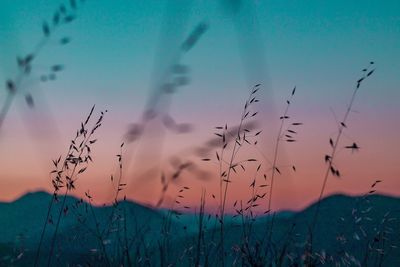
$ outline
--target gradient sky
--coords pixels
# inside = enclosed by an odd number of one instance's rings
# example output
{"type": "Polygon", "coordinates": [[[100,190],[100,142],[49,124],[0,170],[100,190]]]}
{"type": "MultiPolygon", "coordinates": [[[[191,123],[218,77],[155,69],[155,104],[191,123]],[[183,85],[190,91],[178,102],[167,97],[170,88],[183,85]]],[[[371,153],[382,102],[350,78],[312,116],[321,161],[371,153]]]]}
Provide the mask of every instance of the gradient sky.
{"type": "MultiPolygon", "coordinates": [[[[78,20],[57,31],[35,62],[32,77],[23,85],[25,90],[33,95],[35,102],[34,110],[26,106],[23,93],[18,94],[0,131],[0,200],[9,201],[28,191],[50,189],[51,160],[63,153],[76,129],[94,104],[101,110],[108,109],[103,127],[97,133],[98,142],[94,146],[94,162],[80,179],[75,194],[80,195],[89,189],[99,203],[110,200],[112,193],[109,178],[117,169],[116,154],[130,123],[139,122],[151,94],[163,79],[165,70],[177,53],[179,45],[199,22],[207,22],[208,29],[192,49],[180,61],[189,67],[189,85],[180,88],[169,100],[169,113],[176,121],[193,124],[193,132],[178,135],[167,131],[159,125],[153,125],[141,144],[126,144],[126,154],[135,153],[126,164],[126,180],[130,186],[128,197],[146,203],[155,203],[160,193],[160,169],[144,178],[143,173],[154,164],[168,173],[168,164],[172,155],[181,155],[199,163],[201,167],[215,175],[218,170],[214,165],[203,163],[191,152],[213,136],[214,126],[237,124],[250,86],[262,83],[259,106],[261,127],[259,150],[270,160],[279,119],[287,97],[296,84],[297,90],[290,112],[295,119],[305,124],[299,129],[298,142],[282,146],[278,162],[283,171],[277,179],[273,205],[275,209],[300,209],[317,198],[325,168],[323,157],[329,150],[328,138],[334,136],[336,127],[335,116],[342,118],[356,80],[370,60],[376,61],[376,72],[363,85],[356,100],[342,145],[355,141],[362,147],[358,153],[340,150],[336,161],[344,177],[329,180],[326,194],[337,192],[360,194],[366,192],[376,178],[384,181],[378,189],[383,193],[396,195],[400,188],[400,143],[398,137],[400,129],[400,75],[400,2],[372,0],[362,1],[240,1],[216,0],[198,1],[168,1],[88,0],[78,9],[78,20]],[[52,64],[65,64],[65,69],[53,83],[40,83],[39,78],[52,64]],[[72,43],[61,47],[56,41],[65,36],[71,37],[72,43]],[[296,174],[284,166],[296,164],[296,174]]],[[[15,56],[30,52],[42,36],[41,26],[44,20],[49,20],[59,5],[58,1],[1,0],[0,7],[0,80],[3,84],[16,73],[15,56]]],[[[218,181],[215,176],[207,180],[198,180],[185,172],[177,186],[170,189],[169,196],[173,198],[180,186],[191,186],[185,200],[190,205],[198,202],[202,186],[211,194],[218,194],[218,181]]],[[[230,201],[248,198],[251,173],[235,178],[232,184],[230,201]]],[[[6,90],[1,90],[0,103],[6,98],[6,90]]],[[[268,173],[267,162],[262,169],[268,173]]],[[[247,150],[245,154],[258,152],[247,150]]]]}

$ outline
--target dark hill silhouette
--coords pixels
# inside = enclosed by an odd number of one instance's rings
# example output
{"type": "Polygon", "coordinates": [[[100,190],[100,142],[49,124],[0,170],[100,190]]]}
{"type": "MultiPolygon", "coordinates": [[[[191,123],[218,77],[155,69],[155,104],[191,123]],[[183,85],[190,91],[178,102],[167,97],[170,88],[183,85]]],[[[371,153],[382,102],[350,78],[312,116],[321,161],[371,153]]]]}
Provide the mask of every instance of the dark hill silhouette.
{"type": "MultiPolygon", "coordinates": [[[[320,205],[320,211],[313,235],[313,249],[321,254],[324,253],[336,258],[347,257],[351,267],[357,265],[351,261],[350,257],[355,256],[359,259],[364,259],[368,244],[375,244],[384,245],[385,251],[383,266],[400,266],[400,256],[395,247],[400,247],[400,198],[381,195],[358,196],[354,197],[340,194],[336,194],[322,199],[320,205]],[[381,238],[382,232],[386,232],[386,241],[382,244],[381,240],[374,242],[375,237],[381,238]]],[[[316,204],[313,204],[303,210],[295,213],[290,216],[277,216],[273,222],[272,239],[277,253],[281,253],[284,248],[290,247],[301,255],[304,249],[304,245],[308,238],[311,223],[315,214],[316,204]]],[[[267,225],[272,220],[264,219],[255,221],[251,227],[251,238],[250,243],[261,239],[268,234],[267,225]]],[[[232,246],[242,238],[242,226],[239,220],[227,226],[227,243],[232,246]]],[[[377,254],[374,250],[374,257],[369,257],[368,264],[361,262],[361,266],[377,266],[377,254]]]]}
{"type": "MultiPolygon", "coordinates": [[[[384,231],[388,231],[387,240],[384,246],[389,250],[389,246],[400,246],[400,221],[391,218],[400,218],[400,198],[379,195],[372,195],[365,197],[354,197],[343,195],[332,195],[322,200],[320,204],[320,211],[314,234],[314,250],[338,257],[345,251],[350,254],[362,259],[369,241],[374,243],[374,238],[384,231]]],[[[0,203],[0,266],[28,266],[32,263],[43,225],[51,195],[45,192],[29,193],[10,203],[0,203]]],[[[93,255],[99,247],[99,240],[93,235],[96,223],[87,211],[91,209],[86,202],[76,205],[79,199],[68,196],[66,202],[69,209],[60,226],[58,239],[62,244],[62,250],[58,261],[74,264],[85,262],[96,263],[96,259],[93,255]],[[83,214],[81,218],[84,223],[78,222],[78,214],[83,214]]],[[[130,201],[120,202],[117,212],[125,212],[127,216],[127,231],[130,236],[137,236],[132,241],[132,251],[135,251],[135,244],[144,244],[153,254],[152,263],[157,265],[159,243],[162,225],[165,225],[166,212],[152,209],[130,201]]],[[[283,248],[302,251],[309,232],[309,227],[315,212],[316,204],[298,212],[285,212],[275,217],[271,239],[277,252],[283,251],[283,248]]],[[[196,215],[187,214],[185,220],[173,219],[170,223],[169,233],[171,237],[169,245],[171,258],[177,260],[184,247],[196,238],[196,215]]],[[[242,240],[242,233],[240,219],[228,219],[226,226],[226,244],[232,248],[242,240]]],[[[266,216],[257,219],[251,226],[251,237],[250,243],[263,238],[267,232],[267,226],[271,221],[271,217],[266,216]]],[[[92,207],[100,229],[105,229],[109,222],[112,207],[108,206],[92,207]]],[[[385,255],[383,266],[400,266],[400,257],[394,247],[392,252],[385,255]]],[[[215,219],[207,223],[207,229],[204,240],[207,245],[215,244],[215,219]]],[[[49,242],[54,226],[49,224],[45,237],[41,256],[41,260],[45,260],[49,242]]],[[[107,240],[103,240],[110,250],[114,250],[113,244],[118,235],[113,231],[107,240]]],[[[189,266],[190,262],[178,261],[174,264],[180,266],[189,266]]],[[[367,259],[369,266],[374,266],[375,256],[367,259]]]]}

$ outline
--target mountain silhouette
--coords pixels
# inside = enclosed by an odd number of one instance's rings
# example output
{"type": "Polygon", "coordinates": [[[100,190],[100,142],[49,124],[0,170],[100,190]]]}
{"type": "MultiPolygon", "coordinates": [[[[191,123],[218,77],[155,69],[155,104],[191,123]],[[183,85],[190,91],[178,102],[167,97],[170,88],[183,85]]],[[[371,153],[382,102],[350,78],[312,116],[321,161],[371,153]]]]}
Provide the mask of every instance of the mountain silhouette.
{"type": "MultiPolygon", "coordinates": [[[[152,254],[152,265],[157,263],[162,231],[169,236],[167,253],[173,258],[177,259],[180,253],[197,238],[197,226],[198,216],[194,214],[185,214],[180,217],[162,210],[157,210],[129,201],[122,201],[115,209],[111,206],[90,206],[87,202],[67,195],[66,204],[68,211],[63,216],[57,238],[60,253],[54,263],[69,263],[74,266],[84,262],[96,265],[100,241],[95,235],[97,227],[102,231],[109,230],[103,242],[109,251],[118,253],[117,239],[124,235],[123,228],[115,225],[126,225],[127,236],[131,237],[132,251],[144,244],[152,254]],[[109,220],[112,214],[117,215],[123,212],[126,219],[115,219],[109,220]]],[[[400,215],[400,198],[380,195],[357,196],[333,195],[321,200],[319,215],[313,234],[313,249],[329,256],[347,254],[363,260],[368,244],[381,243],[377,238],[382,238],[382,233],[386,232],[384,248],[394,250],[384,255],[382,266],[400,266],[400,257],[395,248],[400,245],[400,215]]],[[[45,192],[29,193],[10,203],[0,203],[0,266],[32,266],[50,200],[52,196],[45,192]]],[[[262,240],[271,240],[277,253],[289,249],[301,252],[310,232],[310,226],[317,204],[313,204],[303,210],[296,212],[283,212],[274,216],[263,216],[247,225],[251,237],[248,242],[253,245],[262,240]],[[268,230],[273,221],[271,237],[268,230]]],[[[225,240],[227,248],[234,248],[243,238],[243,226],[240,219],[230,217],[226,220],[225,231],[225,240]]],[[[217,220],[213,217],[205,222],[205,233],[203,241],[206,246],[211,246],[218,241],[219,226],[217,220]]],[[[46,231],[40,256],[40,263],[44,264],[49,250],[50,239],[55,228],[53,224],[49,224],[46,231]]],[[[366,262],[373,267],[377,256],[373,252],[366,262]]],[[[191,262],[185,262],[185,260],[174,262],[178,266],[190,266],[191,262]]],[[[55,203],[53,218],[56,218],[57,209],[60,204],[55,203]]],[[[235,259],[228,257],[227,264],[235,259]]],[[[290,266],[287,260],[283,266],[290,266]]]]}

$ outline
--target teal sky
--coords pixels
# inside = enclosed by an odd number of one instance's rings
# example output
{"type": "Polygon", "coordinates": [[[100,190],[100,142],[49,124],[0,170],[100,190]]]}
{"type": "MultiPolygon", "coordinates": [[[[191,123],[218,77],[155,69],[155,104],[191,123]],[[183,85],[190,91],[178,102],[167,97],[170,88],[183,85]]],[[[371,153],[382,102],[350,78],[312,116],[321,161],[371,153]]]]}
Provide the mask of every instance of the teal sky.
{"type": "MultiPolygon", "coordinates": [[[[364,146],[369,147],[358,163],[374,162],[379,172],[386,166],[392,166],[384,175],[388,181],[386,192],[392,193],[391,188],[400,184],[395,179],[400,173],[395,158],[400,147],[395,133],[400,130],[400,89],[400,2],[387,0],[345,1],[290,0],[256,1],[201,0],[173,1],[87,0],[78,10],[78,20],[59,29],[37,59],[32,76],[25,87],[33,96],[37,104],[34,111],[26,107],[23,95],[18,95],[0,132],[0,159],[8,168],[0,184],[9,188],[5,198],[12,197],[21,192],[45,186],[47,170],[51,160],[62,151],[76,127],[93,104],[109,111],[100,139],[98,159],[102,167],[98,172],[110,173],[114,170],[113,159],[128,125],[140,119],[150,93],[157,85],[163,71],[178,51],[177,47],[198,23],[207,22],[208,29],[192,49],[182,57],[181,63],[189,67],[190,85],[180,88],[173,96],[170,113],[178,122],[191,122],[195,125],[192,133],[179,137],[179,143],[169,135],[163,156],[192,147],[194,140],[201,142],[212,136],[212,127],[226,123],[234,124],[239,116],[250,86],[259,83],[263,84],[261,116],[265,134],[266,154],[270,152],[268,147],[275,133],[275,122],[269,122],[282,110],[285,99],[295,85],[298,89],[292,113],[306,124],[301,139],[303,144],[293,148],[284,148],[284,160],[296,159],[305,148],[312,148],[307,161],[300,160],[306,168],[323,165],[315,160],[326,151],[325,140],[336,130],[331,108],[338,117],[342,116],[353,86],[363,68],[372,60],[376,62],[376,72],[361,91],[355,109],[360,112],[356,114],[348,136],[362,140],[364,146]],[[39,78],[52,64],[64,64],[65,69],[54,82],[40,83],[39,78]],[[32,175],[38,182],[23,186],[27,176],[22,169],[8,170],[19,164],[30,165],[32,175]],[[69,45],[61,46],[56,41],[67,35],[72,41],[69,45]],[[15,162],[21,152],[25,154],[22,164],[15,162]]],[[[16,75],[15,55],[28,54],[42,36],[41,23],[49,20],[61,2],[45,0],[0,0],[0,83],[16,75]]],[[[300,184],[293,177],[287,180],[292,188],[300,184]]],[[[352,193],[358,192],[355,188],[356,183],[348,182],[352,193]]],[[[7,95],[3,89],[0,93],[0,104],[7,95]]],[[[315,172],[304,172],[301,176],[319,175],[315,172]]],[[[361,171],[354,174],[359,179],[365,173],[361,171]]]]}

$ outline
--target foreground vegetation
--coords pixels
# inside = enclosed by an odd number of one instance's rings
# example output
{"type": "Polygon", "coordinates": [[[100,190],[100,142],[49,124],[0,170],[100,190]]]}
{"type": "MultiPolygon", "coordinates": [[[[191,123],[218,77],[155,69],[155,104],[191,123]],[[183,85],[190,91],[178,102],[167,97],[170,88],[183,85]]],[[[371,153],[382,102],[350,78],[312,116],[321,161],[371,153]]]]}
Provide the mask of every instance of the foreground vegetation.
{"type": "MultiPolygon", "coordinates": [[[[117,156],[119,171],[118,177],[111,176],[111,183],[115,185],[114,203],[109,206],[97,207],[92,204],[93,198],[88,190],[84,199],[77,199],[69,196],[81,174],[86,171],[92,161],[92,147],[97,142],[95,136],[107,112],[101,112],[99,117],[92,123],[95,110],[94,106],[79,128],[64,157],[53,160],[54,168],[51,172],[53,189],[52,195],[42,192],[29,194],[10,204],[2,204],[6,217],[1,219],[8,225],[1,241],[1,264],[5,266],[53,266],[57,265],[68,266],[323,266],[395,266],[400,264],[396,251],[400,241],[398,215],[399,199],[374,194],[381,180],[375,181],[362,197],[350,197],[339,195],[323,198],[328,177],[340,176],[339,166],[335,164],[335,153],[340,144],[342,135],[347,127],[347,120],[361,83],[374,72],[369,67],[362,71],[363,75],[357,82],[343,120],[339,123],[337,137],[328,139],[333,151],[324,156],[327,165],[319,197],[315,204],[300,212],[288,212],[276,213],[271,210],[274,177],[281,174],[278,163],[281,142],[293,143],[301,122],[292,122],[288,112],[297,88],[292,90],[283,113],[279,118],[281,122],[275,144],[271,166],[262,166],[256,156],[251,158],[241,156],[240,151],[243,147],[256,145],[260,130],[247,127],[258,116],[254,107],[259,102],[257,95],[261,85],[252,88],[246,101],[238,126],[230,128],[226,125],[216,127],[218,140],[214,157],[198,159],[202,161],[217,163],[220,180],[220,196],[210,195],[219,202],[217,213],[212,214],[207,207],[207,192],[203,189],[196,212],[185,214],[180,211],[188,208],[181,203],[190,187],[181,187],[173,209],[160,209],[170,185],[189,164],[180,165],[170,176],[163,174],[161,178],[163,189],[156,207],[146,207],[127,201],[124,192],[126,184],[123,174],[123,143],[117,156]],[[234,214],[227,214],[227,199],[233,176],[239,174],[244,176],[251,170],[256,172],[249,181],[249,199],[235,201],[233,205],[234,214]]],[[[354,143],[344,147],[356,151],[359,145],[354,143]]],[[[291,166],[292,171],[296,172],[296,166],[291,166]]]]}

